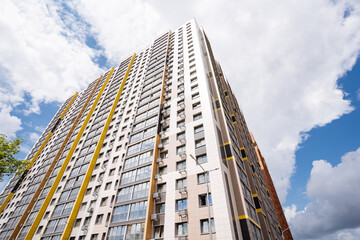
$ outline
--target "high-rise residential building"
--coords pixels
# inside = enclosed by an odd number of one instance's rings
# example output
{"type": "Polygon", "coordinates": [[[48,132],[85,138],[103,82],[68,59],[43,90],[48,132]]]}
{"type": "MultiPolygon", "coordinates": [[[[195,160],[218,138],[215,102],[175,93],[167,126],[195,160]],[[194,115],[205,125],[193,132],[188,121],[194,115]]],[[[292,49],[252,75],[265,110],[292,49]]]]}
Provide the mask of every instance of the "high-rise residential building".
{"type": "Polygon", "coordinates": [[[197,24],[194,19],[173,31],[169,31],[160,36],[147,48],[124,59],[118,67],[110,69],[89,84],[85,90],[69,98],[60,108],[26,158],[32,164],[23,175],[13,177],[0,196],[0,239],[40,239],[49,240],[66,239],[70,240],[178,239],[283,239],[282,231],[252,139],[237,101],[219,64],[215,59],[205,32],[197,24]]]}

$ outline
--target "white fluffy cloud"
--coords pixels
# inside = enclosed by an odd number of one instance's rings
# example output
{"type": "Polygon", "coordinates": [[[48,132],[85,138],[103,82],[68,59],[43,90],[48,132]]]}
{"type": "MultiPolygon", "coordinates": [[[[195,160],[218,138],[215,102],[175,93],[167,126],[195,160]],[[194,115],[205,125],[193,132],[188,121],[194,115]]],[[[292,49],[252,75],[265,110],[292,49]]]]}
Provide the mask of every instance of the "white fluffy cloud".
{"type": "Polygon", "coordinates": [[[244,111],[246,119],[258,142],[267,160],[281,199],[284,203],[290,183],[290,178],[295,168],[295,152],[300,144],[306,137],[305,133],[315,127],[324,125],[351,111],[350,102],[343,99],[344,93],[337,87],[337,79],[353,67],[360,48],[360,2],[355,0],[330,1],[326,0],[314,1],[225,1],[218,0],[210,1],[180,1],[176,2],[160,1],[147,2],[139,1],[108,1],[106,5],[96,0],[89,1],[75,0],[72,5],[86,21],[92,25],[91,30],[109,58],[116,61],[149,42],[163,30],[175,28],[193,17],[203,26],[212,44],[215,55],[220,61],[244,111]]]}
{"type": "Polygon", "coordinates": [[[21,119],[18,118],[10,115],[11,109],[9,106],[5,106],[5,107],[0,108],[0,133],[6,134],[8,137],[12,138],[16,137],[16,131],[20,130],[21,128],[21,119]]]}
{"type": "Polygon", "coordinates": [[[314,161],[310,179],[307,186],[307,195],[311,202],[305,207],[304,211],[299,212],[295,212],[296,208],[288,209],[291,212],[289,220],[292,231],[296,239],[318,239],[324,236],[335,235],[340,239],[359,239],[357,238],[347,238],[347,236],[360,236],[355,233],[360,234],[360,176],[359,172],[360,166],[360,147],[356,151],[350,152],[344,155],[338,165],[334,166],[324,160],[314,161]],[[337,231],[349,228],[359,228],[354,231],[349,231],[336,233],[337,231]]]}
{"type": "Polygon", "coordinates": [[[137,52],[143,48],[148,47],[156,36],[166,31],[167,24],[162,21],[166,20],[161,17],[159,12],[154,9],[151,4],[146,1],[134,0],[136,1],[109,1],[105,4],[101,2],[93,0],[75,0],[69,5],[77,10],[80,15],[91,25],[91,31],[97,40],[104,49],[104,53],[113,64],[119,64],[120,60],[125,58],[133,52],[137,52]]]}
{"type": "Polygon", "coordinates": [[[23,103],[27,106],[24,113],[39,112],[39,102],[63,101],[77,90],[84,88],[99,72],[98,66],[92,62],[92,58],[96,56],[96,52],[86,46],[81,37],[85,33],[78,30],[82,28],[69,28],[66,23],[67,15],[59,12],[59,6],[50,1],[16,1],[2,0],[0,11],[0,82],[1,86],[0,97],[0,110],[2,114],[1,120],[12,126],[8,129],[2,123],[0,131],[9,131],[11,136],[19,129],[21,121],[10,113],[18,104],[23,103]],[[26,93],[31,102],[23,102],[26,93]]]}

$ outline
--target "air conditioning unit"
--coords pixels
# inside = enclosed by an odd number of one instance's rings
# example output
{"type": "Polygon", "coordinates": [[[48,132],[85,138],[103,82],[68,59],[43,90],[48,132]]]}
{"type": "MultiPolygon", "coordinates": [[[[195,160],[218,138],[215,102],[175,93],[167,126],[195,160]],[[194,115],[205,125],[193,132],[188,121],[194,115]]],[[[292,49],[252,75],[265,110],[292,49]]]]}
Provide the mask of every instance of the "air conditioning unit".
{"type": "Polygon", "coordinates": [[[179,193],[183,194],[187,193],[187,191],[186,187],[182,187],[178,189],[179,191],[179,193]]]}
{"type": "Polygon", "coordinates": [[[84,225],[81,227],[82,232],[83,231],[87,231],[88,230],[88,226],[84,225]]]}
{"type": "Polygon", "coordinates": [[[179,216],[183,217],[187,216],[187,210],[182,210],[178,211],[179,216]]]}
{"type": "Polygon", "coordinates": [[[186,158],[186,152],[184,151],[180,153],[179,154],[181,158],[186,158]]]}
{"type": "Polygon", "coordinates": [[[153,194],[153,198],[158,200],[159,198],[160,200],[160,193],[157,192],[153,194]]]}
{"type": "Polygon", "coordinates": [[[159,219],[159,215],[157,214],[151,214],[151,220],[156,221],[160,220],[159,219]]]}
{"type": "Polygon", "coordinates": [[[163,144],[159,144],[158,147],[158,149],[163,149],[164,148],[163,144]]]}
{"type": "Polygon", "coordinates": [[[94,192],[93,195],[97,200],[98,197],[98,193],[96,192],[94,192]]]}
{"type": "Polygon", "coordinates": [[[179,169],[180,174],[186,174],[187,172],[185,167],[181,169],[179,169]]]}
{"type": "Polygon", "coordinates": [[[87,211],[90,213],[93,213],[94,209],[91,207],[89,207],[87,211]]]}

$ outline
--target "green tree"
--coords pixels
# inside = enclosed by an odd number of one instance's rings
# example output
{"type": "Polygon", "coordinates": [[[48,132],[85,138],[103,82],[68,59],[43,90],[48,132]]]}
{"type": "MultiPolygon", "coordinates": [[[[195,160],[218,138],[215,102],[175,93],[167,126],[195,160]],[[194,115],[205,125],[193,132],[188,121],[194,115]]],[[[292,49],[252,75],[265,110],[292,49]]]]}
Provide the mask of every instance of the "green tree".
{"type": "Polygon", "coordinates": [[[16,174],[20,174],[25,171],[29,163],[29,161],[23,160],[16,160],[15,156],[20,150],[20,145],[23,141],[23,139],[17,138],[11,141],[12,140],[7,140],[7,136],[4,134],[0,134],[0,181],[2,181],[4,176],[8,176],[11,175],[16,172],[16,174]]]}

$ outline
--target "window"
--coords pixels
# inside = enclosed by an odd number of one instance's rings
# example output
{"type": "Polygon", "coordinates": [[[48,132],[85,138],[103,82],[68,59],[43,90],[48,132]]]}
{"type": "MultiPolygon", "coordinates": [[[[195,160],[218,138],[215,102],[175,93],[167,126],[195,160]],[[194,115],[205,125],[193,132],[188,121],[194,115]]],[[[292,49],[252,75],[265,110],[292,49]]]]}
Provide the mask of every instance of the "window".
{"type": "Polygon", "coordinates": [[[196,159],[199,164],[206,163],[207,161],[207,155],[205,154],[203,155],[197,156],[196,159]]]}
{"type": "Polygon", "coordinates": [[[157,192],[160,193],[166,192],[166,183],[162,183],[164,184],[158,184],[157,187],[157,192]]]}
{"type": "Polygon", "coordinates": [[[87,203],[88,202],[83,202],[82,204],[81,202],[80,210],[85,210],[87,203]]]}
{"type": "Polygon", "coordinates": [[[114,210],[112,218],[112,223],[117,222],[126,221],[128,218],[128,213],[130,205],[131,204],[126,204],[128,205],[124,205],[117,207],[115,207],[114,210]]]}
{"type": "Polygon", "coordinates": [[[155,208],[156,212],[157,213],[165,213],[165,203],[159,203],[161,204],[156,204],[156,210],[155,208]]]}
{"type": "Polygon", "coordinates": [[[105,189],[105,190],[109,190],[111,188],[111,184],[113,183],[109,182],[107,184],[106,182],[105,189]]]}
{"type": "Polygon", "coordinates": [[[181,171],[185,169],[186,169],[186,161],[181,161],[176,163],[176,167],[177,171],[181,171]]]}
{"type": "Polygon", "coordinates": [[[196,109],[201,107],[201,103],[199,102],[195,103],[192,105],[193,110],[194,109],[196,109]]]}
{"type": "Polygon", "coordinates": [[[161,152],[160,155],[161,159],[165,159],[168,158],[168,151],[163,151],[165,152],[161,152]]]}
{"type": "Polygon", "coordinates": [[[40,226],[37,230],[36,234],[38,234],[42,231],[43,227],[44,226],[40,226]]]}
{"type": "Polygon", "coordinates": [[[185,126],[185,120],[183,120],[178,122],[177,123],[177,127],[180,127],[178,128],[185,126]]]}
{"type": "MultiPolygon", "coordinates": [[[[94,181],[96,177],[96,175],[92,175],[90,179],[90,182],[94,181]]],[[[75,179],[74,178],[74,180],[75,180],[75,179]]]]}
{"type": "Polygon", "coordinates": [[[204,130],[204,129],[203,125],[199,125],[194,127],[194,132],[195,134],[201,132],[205,131],[204,130]]]}
{"type": "Polygon", "coordinates": [[[95,224],[101,224],[103,219],[103,216],[105,215],[101,214],[99,215],[97,215],[95,222],[95,224]]]}
{"type": "Polygon", "coordinates": [[[198,148],[204,146],[205,146],[206,142],[205,144],[205,140],[203,137],[202,139],[196,140],[195,143],[195,147],[198,148]]]}
{"type": "Polygon", "coordinates": [[[208,180],[209,182],[209,174],[207,173],[200,173],[202,174],[198,174],[198,184],[202,184],[207,182],[208,180]]]}
{"type": "Polygon", "coordinates": [[[193,117],[194,122],[195,121],[201,119],[202,117],[202,113],[197,113],[199,114],[195,114],[193,117]]]}
{"type": "MultiPolygon", "coordinates": [[[[202,219],[200,220],[201,234],[208,234],[209,232],[209,220],[207,219],[202,219]]],[[[214,219],[212,217],[211,220],[211,228],[213,234],[215,231],[214,219]]]]}
{"type": "Polygon", "coordinates": [[[91,240],[97,240],[98,238],[98,234],[92,234],[91,236],[91,240]]]}
{"type": "Polygon", "coordinates": [[[79,218],[75,220],[74,228],[75,227],[79,227],[81,223],[81,218],[79,218]]]}
{"type": "Polygon", "coordinates": [[[101,206],[106,206],[108,197],[105,197],[101,199],[100,207],[101,206]]]}
{"type": "Polygon", "coordinates": [[[178,133],[177,136],[177,140],[181,140],[185,139],[185,131],[178,133]]]}
{"type": "Polygon", "coordinates": [[[142,201],[144,202],[139,202],[131,204],[131,206],[129,214],[129,220],[137,219],[141,218],[145,218],[147,205],[147,201],[142,201]]]}
{"type": "Polygon", "coordinates": [[[191,86],[191,91],[195,90],[199,88],[198,84],[191,86]]]}
{"type": "Polygon", "coordinates": [[[190,80],[192,85],[194,83],[197,81],[197,77],[196,76],[190,80]]]}
{"type": "Polygon", "coordinates": [[[186,148],[186,146],[184,145],[177,147],[177,154],[180,155],[185,154],[186,148]]]}
{"type": "Polygon", "coordinates": [[[110,170],[109,175],[109,176],[113,176],[115,173],[115,168],[114,168],[110,170]]]}
{"type": "Polygon", "coordinates": [[[186,178],[184,178],[176,180],[176,189],[181,189],[186,187],[187,185],[187,183],[186,178]]]}
{"type": "Polygon", "coordinates": [[[166,174],[167,172],[167,166],[162,166],[164,167],[160,167],[159,170],[159,174],[162,175],[166,174]]]}
{"type": "MultiPolygon", "coordinates": [[[[199,196],[199,205],[200,207],[207,206],[208,201],[207,194],[202,194],[200,195],[199,196]]],[[[209,194],[209,202],[211,206],[212,203],[212,196],[210,192],[209,194]]]]}
{"type": "Polygon", "coordinates": [[[187,208],[187,199],[179,199],[181,200],[176,200],[176,210],[186,210],[187,208]]]}
{"type": "Polygon", "coordinates": [[[117,156],[113,158],[112,163],[114,163],[118,161],[119,157],[117,156]]]}
{"type": "Polygon", "coordinates": [[[186,236],[188,233],[187,226],[187,222],[182,222],[184,223],[176,223],[175,227],[175,231],[177,232],[175,232],[176,236],[186,236]]]}
{"type": "Polygon", "coordinates": [[[161,139],[161,144],[163,144],[164,145],[169,143],[169,138],[167,137],[168,138],[161,139]]]}
{"type": "Polygon", "coordinates": [[[197,99],[199,96],[200,98],[199,92],[196,93],[192,95],[192,100],[197,99]]]}
{"type": "Polygon", "coordinates": [[[157,238],[163,238],[164,236],[164,226],[155,226],[154,233],[154,237],[157,238]]]}

